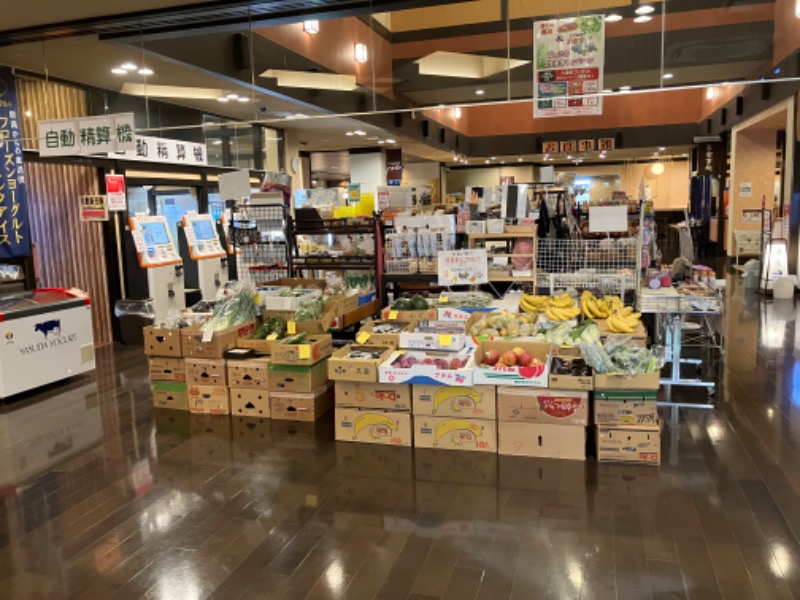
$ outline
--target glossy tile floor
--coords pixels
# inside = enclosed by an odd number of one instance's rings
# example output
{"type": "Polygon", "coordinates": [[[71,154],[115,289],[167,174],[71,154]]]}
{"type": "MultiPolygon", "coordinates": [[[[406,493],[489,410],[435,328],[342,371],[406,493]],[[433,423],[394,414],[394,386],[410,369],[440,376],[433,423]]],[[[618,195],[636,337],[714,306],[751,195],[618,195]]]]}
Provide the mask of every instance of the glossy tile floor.
{"type": "MultiPolygon", "coordinates": [[[[2,411],[0,469],[0,598],[315,599],[635,599],[800,598],[800,362],[795,358],[800,344],[795,302],[761,302],[758,296],[732,292],[727,301],[728,351],[715,411],[672,409],[664,413],[663,462],[661,468],[508,458],[469,453],[373,447],[334,442],[330,418],[313,425],[229,418],[205,418],[151,408],[145,360],[137,350],[118,348],[101,351],[96,376],[13,404],[2,411]]],[[[685,400],[706,392],[675,394],[685,400]]]]}

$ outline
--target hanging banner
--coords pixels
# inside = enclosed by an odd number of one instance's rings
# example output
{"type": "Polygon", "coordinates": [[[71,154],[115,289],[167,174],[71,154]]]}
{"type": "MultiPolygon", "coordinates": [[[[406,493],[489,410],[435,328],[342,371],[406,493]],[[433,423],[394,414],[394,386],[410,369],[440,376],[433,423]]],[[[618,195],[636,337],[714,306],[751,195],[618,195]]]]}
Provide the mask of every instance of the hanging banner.
{"type": "Polygon", "coordinates": [[[558,117],[602,114],[602,97],[604,58],[604,19],[600,14],[534,22],[534,118],[558,117]]]}
{"type": "Polygon", "coordinates": [[[134,113],[120,113],[86,118],[63,120],[39,121],[38,126],[39,150],[40,156],[92,155],[135,149],[134,122],[134,113]]]}
{"type": "Polygon", "coordinates": [[[708,143],[701,143],[698,147],[698,159],[697,170],[699,175],[708,175],[714,177],[722,177],[727,159],[727,152],[726,145],[721,142],[710,142],[708,143]]]}
{"type": "Polygon", "coordinates": [[[108,204],[106,195],[85,195],[79,197],[80,207],[80,220],[85,222],[104,221],[108,221],[108,204]]]}
{"type": "Polygon", "coordinates": [[[123,175],[107,174],[105,177],[107,197],[108,210],[114,212],[127,210],[127,204],[125,180],[123,175]]]}
{"type": "Polygon", "coordinates": [[[438,252],[438,284],[442,286],[467,285],[488,283],[488,265],[486,249],[473,249],[471,250],[442,251],[438,252]]]}
{"type": "Polygon", "coordinates": [[[31,252],[22,145],[20,131],[15,81],[12,69],[0,66],[0,147],[2,151],[0,171],[0,260],[15,257],[29,256],[31,252]]]}
{"type": "Polygon", "coordinates": [[[109,157],[124,160],[148,161],[149,162],[203,166],[207,165],[207,155],[205,143],[198,143],[146,136],[136,135],[135,139],[134,148],[123,152],[115,152],[109,153],[109,157]]]}
{"type": "Polygon", "coordinates": [[[399,186],[401,183],[403,175],[403,166],[402,149],[397,148],[386,149],[386,174],[387,184],[391,186],[399,186]]]}

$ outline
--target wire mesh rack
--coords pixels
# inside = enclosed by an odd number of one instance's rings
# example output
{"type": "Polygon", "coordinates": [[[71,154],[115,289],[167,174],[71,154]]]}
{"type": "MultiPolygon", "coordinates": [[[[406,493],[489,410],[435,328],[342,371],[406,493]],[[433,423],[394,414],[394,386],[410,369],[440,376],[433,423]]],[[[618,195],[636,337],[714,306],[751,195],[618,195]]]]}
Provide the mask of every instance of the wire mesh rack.
{"type": "Polygon", "coordinates": [[[237,278],[242,281],[247,281],[257,286],[289,275],[288,256],[285,232],[287,218],[286,209],[282,202],[271,203],[255,204],[236,204],[233,209],[233,217],[230,224],[229,236],[235,250],[237,278]]]}

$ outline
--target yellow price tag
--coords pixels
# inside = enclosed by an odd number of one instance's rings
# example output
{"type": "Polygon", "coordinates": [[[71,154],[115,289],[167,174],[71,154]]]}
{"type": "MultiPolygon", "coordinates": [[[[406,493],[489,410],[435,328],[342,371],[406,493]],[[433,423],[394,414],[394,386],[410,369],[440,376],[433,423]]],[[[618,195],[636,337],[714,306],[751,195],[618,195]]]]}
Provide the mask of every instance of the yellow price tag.
{"type": "Polygon", "coordinates": [[[444,334],[439,336],[439,346],[442,347],[449,347],[452,343],[452,335],[448,334],[444,334]]]}
{"type": "Polygon", "coordinates": [[[257,293],[256,296],[255,303],[258,305],[262,305],[262,297],[261,293],[257,293]]]}
{"type": "Polygon", "coordinates": [[[389,319],[392,320],[396,320],[398,317],[398,311],[396,310],[391,310],[389,313],[389,319]]]}
{"type": "Polygon", "coordinates": [[[367,332],[362,332],[358,334],[357,333],[356,339],[357,343],[362,344],[366,343],[369,339],[371,334],[367,332]]]}
{"type": "Polygon", "coordinates": [[[296,323],[293,321],[288,321],[287,324],[287,332],[290,334],[296,334],[296,323]]]}
{"type": "Polygon", "coordinates": [[[446,296],[440,296],[439,299],[439,303],[446,304],[448,301],[448,297],[446,296]]]}
{"type": "Polygon", "coordinates": [[[396,353],[397,356],[402,355],[406,353],[406,350],[397,350],[396,353]]]}
{"type": "Polygon", "coordinates": [[[273,340],[277,340],[278,336],[277,334],[273,333],[271,334],[269,334],[266,338],[266,340],[273,341],[273,340]]]}
{"type": "Polygon", "coordinates": [[[310,345],[304,344],[298,346],[299,359],[311,359],[311,354],[310,345]]]}

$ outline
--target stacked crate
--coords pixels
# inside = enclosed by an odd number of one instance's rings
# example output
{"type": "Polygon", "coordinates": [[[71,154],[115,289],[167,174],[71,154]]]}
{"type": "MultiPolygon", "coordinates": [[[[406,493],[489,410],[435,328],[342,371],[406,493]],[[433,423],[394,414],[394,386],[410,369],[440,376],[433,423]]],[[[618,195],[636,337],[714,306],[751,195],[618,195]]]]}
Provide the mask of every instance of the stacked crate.
{"type": "Polygon", "coordinates": [[[272,419],[282,420],[314,422],[329,410],[332,405],[332,388],[328,376],[328,358],[332,351],[332,340],[330,334],[306,335],[300,343],[289,343],[298,340],[295,336],[273,342],[268,370],[268,385],[270,401],[270,414],[272,419]]]}
{"type": "Polygon", "coordinates": [[[420,385],[412,385],[414,425],[414,445],[420,448],[440,448],[497,453],[497,399],[495,386],[474,386],[420,385]]]}
{"type": "Polygon", "coordinates": [[[186,358],[186,377],[188,388],[188,407],[190,412],[197,414],[208,414],[225,415],[230,414],[230,401],[227,382],[227,366],[225,358],[186,358]]]}
{"type": "Polygon", "coordinates": [[[596,429],[597,459],[602,462],[628,462],[660,464],[660,430],[657,408],[657,389],[620,389],[624,384],[635,385],[635,378],[643,379],[648,376],[657,383],[658,372],[625,380],[620,378],[614,389],[601,389],[595,391],[594,404],[594,418],[596,429]]]}
{"type": "Polygon", "coordinates": [[[243,360],[228,360],[227,372],[231,411],[231,415],[244,417],[271,418],[269,390],[268,384],[270,359],[266,357],[257,357],[243,360]]]}
{"type": "Polygon", "coordinates": [[[159,328],[150,326],[144,329],[144,347],[145,353],[148,357],[150,378],[152,387],[153,403],[155,407],[179,410],[188,410],[188,403],[185,362],[182,355],[181,333],[179,329],[173,329],[159,328]]]}

